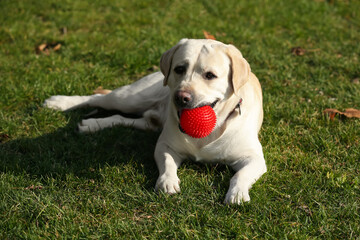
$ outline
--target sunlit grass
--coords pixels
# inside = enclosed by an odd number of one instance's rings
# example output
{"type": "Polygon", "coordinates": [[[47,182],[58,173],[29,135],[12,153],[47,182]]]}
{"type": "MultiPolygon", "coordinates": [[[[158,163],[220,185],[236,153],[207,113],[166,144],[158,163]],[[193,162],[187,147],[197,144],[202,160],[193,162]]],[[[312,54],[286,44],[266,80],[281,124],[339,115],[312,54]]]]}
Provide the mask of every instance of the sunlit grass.
{"type": "Polygon", "coordinates": [[[360,133],[359,120],[352,119],[331,121],[322,113],[325,108],[360,108],[360,86],[354,79],[359,78],[360,30],[359,20],[360,4],[353,1],[211,1],[14,1],[0,0],[0,238],[5,239],[209,239],[237,238],[242,239],[356,239],[360,237],[359,204],[359,185],[360,133]],[[262,84],[265,118],[260,136],[269,171],[250,190],[251,202],[238,206],[226,206],[223,202],[233,171],[223,165],[205,165],[186,162],[179,170],[182,194],[170,196],[156,194],[153,189],[158,173],[153,157],[154,146],[159,133],[147,132],[119,127],[88,135],[80,135],[75,132],[76,124],[90,109],[66,113],[56,112],[42,107],[43,100],[55,94],[73,95],[91,94],[96,87],[113,88],[127,84],[157,69],[161,54],[182,38],[203,38],[204,29],[223,42],[233,44],[239,48],[262,84]],[[60,50],[37,54],[35,50],[41,43],[61,43],[60,50]],[[290,51],[294,47],[305,49],[305,55],[297,56],[290,51]]]}

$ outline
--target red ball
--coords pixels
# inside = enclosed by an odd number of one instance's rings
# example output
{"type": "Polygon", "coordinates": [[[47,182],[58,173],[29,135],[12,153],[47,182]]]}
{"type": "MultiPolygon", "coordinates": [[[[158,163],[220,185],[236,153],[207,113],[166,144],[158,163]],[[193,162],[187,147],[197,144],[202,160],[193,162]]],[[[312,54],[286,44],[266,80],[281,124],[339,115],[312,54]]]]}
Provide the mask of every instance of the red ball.
{"type": "Polygon", "coordinates": [[[194,138],[203,138],[207,136],[214,130],[216,123],[216,116],[214,110],[209,106],[207,105],[202,107],[191,109],[184,109],[181,114],[180,119],[180,124],[181,128],[185,133],[194,138]]]}

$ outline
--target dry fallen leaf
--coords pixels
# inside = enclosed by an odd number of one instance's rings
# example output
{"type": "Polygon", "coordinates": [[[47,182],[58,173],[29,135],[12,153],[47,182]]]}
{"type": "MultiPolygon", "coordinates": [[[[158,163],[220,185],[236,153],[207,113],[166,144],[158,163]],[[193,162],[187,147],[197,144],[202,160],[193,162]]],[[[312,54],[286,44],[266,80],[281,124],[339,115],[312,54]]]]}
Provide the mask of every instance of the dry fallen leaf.
{"type": "Polygon", "coordinates": [[[210,33],[204,30],[203,31],[203,32],[205,39],[209,39],[216,40],[215,36],[210,34],[210,33]]]}
{"type": "Polygon", "coordinates": [[[44,187],[40,186],[36,186],[32,185],[30,186],[25,188],[25,190],[40,190],[44,187]]]}
{"type": "Polygon", "coordinates": [[[43,53],[47,55],[51,54],[50,53],[50,50],[55,51],[61,50],[60,49],[62,45],[58,42],[54,42],[52,43],[43,43],[38,46],[35,48],[36,54],[40,54],[43,53]]]}
{"type": "Polygon", "coordinates": [[[292,54],[296,55],[297,56],[301,56],[305,54],[306,50],[300,47],[293,47],[291,50],[292,54]]]}
{"type": "Polygon", "coordinates": [[[44,50],[47,46],[47,44],[40,44],[37,49],[40,51],[44,51],[44,50]]]}
{"type": "Polygon", "coordinates": [[[111,92],[111,90],[105,89],[104,90],[102,86],[100,86],[92,92],[94,92],[94,94],[101,94],[105,95],[111,92]]]}
{"type": "Polygon", "coordinates": [[[59,43],[57,44],[53,47],[54,52],[55,51],[56,51],[60,50],[61,46],[61,44],[59,43]]]}
{"type": "Polygon", "coordinates": [[[293,54],[297,56],[301,56],[308,52],[317,52],[321,50],[319,49],[305,49],[301,47],[297,46],[299,47],[295,47],[291,48],[292,55],[293,54]]]}
{"type": "Polygon", "coordinates": [[[360,118],[360,110],[359,110],[352,108],[348,108],[347,110],[346,108],[344,112],[342,112],[336,109],[326,109],[322,112],[324,112],[324,114],[328,114],[330,118],[330,120],[333,120],[335,118],[336,114],[340,114],[338,115],[349,118],[360,118]]]}

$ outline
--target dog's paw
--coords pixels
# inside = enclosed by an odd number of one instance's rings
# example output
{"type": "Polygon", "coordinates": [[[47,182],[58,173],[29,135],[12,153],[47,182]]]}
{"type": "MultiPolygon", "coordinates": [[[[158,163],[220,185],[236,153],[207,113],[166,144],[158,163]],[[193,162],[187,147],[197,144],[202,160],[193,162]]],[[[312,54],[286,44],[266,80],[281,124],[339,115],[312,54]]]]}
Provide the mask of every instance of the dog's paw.
{"type": "Polygon", "coordinates": [[[165,192],[163,193],[174,194],[180,192],[180,187],[179,185],[180,181],[178,177],[177,176],[173,177],[168,177],[170,176],[163,175],[158,178],[155,186],[155,190],[165,192]]]}
{"type": "Polygon", "coordinates": [[[82,120],[78,125],[78,131],[81,133],[88,133],[95,132],[101,130],[101,126],[100,125],[96,120],[97,119],[85,119],[87,120],[82,120]]]}
{"type": "Polygon", "coordinates": [[[229,204],[240,204],[244,202],[249,202],[250,200],[249,192],[248,189],[243,189],[236,187],[235,188],[229,189],[227,193],[225,198],[224,203],[229,204]]]}
{"type": "Polygon", "coordinates": [[[53,96],[45,100],[45,101],[43,105],[45,107],[53,109],[58,110],[64,111],[74,106],[74,104],[72,100],[71,101],[71,96],[67,96],[57,95],[55,96],[53,96]]]}

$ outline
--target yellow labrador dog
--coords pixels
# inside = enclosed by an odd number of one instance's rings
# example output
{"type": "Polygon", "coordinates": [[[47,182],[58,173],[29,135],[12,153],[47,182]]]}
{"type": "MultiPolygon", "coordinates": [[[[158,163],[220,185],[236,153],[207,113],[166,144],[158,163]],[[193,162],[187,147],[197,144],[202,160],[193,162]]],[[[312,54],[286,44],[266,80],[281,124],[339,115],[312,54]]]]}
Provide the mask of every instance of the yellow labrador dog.
{"type": "Polygon", "coordinates": [[[252,185],[266,170],[266,166],[258,134],[263,119],[262,94],[260,83],[252,72],[248,63],[243,57],[239,50],[232,46],[213,40],[182,39],[178,44],[163,54],[160,64],[161,72],[151,74],[129,85],[116,89],[105,95],[97,94],[89,96],[53,96],[45,101],[44,106],[65,111],[81,107],[100,107],[106,109],[118,110],[124,113],[135,114],[140,114],[141,118],[129,118],[119,115],[103,118],[83,120],[79,125],[79,132],[93,132],[116,125],[130,126],[140,129],[163,129],[157,143],[154,156],[159,170],[159,176],[155,186],[156,190],[171,194],[180,192],[179,181],[177,174],[177,169],[184,159],[190,158],[196,161],[209,162],[219,162],[231,166],[236,172],[230,182],[230,186],[225,198],[225,203],[234,204],[239,204],[250,200],[249,191],[252,185]],[[179,127],[179,119],[182,109],[190,109],[210,104],[216,114],[217,119],[215,129],[208,137],[196,139],[184,134],[179,127]]]}

